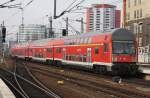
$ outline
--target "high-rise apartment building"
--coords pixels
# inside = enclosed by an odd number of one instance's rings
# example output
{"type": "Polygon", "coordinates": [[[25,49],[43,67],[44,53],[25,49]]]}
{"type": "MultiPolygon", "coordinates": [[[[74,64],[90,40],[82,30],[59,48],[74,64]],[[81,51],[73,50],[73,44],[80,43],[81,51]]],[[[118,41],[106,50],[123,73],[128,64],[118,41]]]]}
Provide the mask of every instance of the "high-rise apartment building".
{"type": "Polygon", "coordinates": [[[86,20],[87,24],[86,27],[86,31],[88,32],[95,31],[93,32],[98,31],[108,31],[115,28],[119,28],[120,26],[120,11],[118,10],[116,10],[116,6],[107,4],[93,4],[91,8],[90,6],[87,10],[86,16],[87,14],[86,20]]]}

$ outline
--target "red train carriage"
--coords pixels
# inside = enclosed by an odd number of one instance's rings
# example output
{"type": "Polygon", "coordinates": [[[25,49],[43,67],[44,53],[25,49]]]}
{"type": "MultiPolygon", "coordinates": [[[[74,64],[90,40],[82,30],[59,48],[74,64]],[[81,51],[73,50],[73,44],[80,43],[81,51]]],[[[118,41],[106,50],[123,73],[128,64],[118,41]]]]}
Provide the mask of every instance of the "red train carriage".
{"type": "Polygon", "coordinates": [[[18,43],[20,44],[16,44],[13,48],[12,46],[10,53],[11,51],[11,55],[19,58],[28,58],[29,56],[28,52],[29,53],[28,51],[29,47],[28,49],[29,45],[29,43],[18,43]]]}
{"type": "MultiPolygon", "coordinates": [[[[20,49],[16,52],[13,52],[13,55],[18,56],[18,52],[24,54],[23,52],[24,48],[27,50],[28,56],[29,57],[33,59],[43,61],[49,63],[54,63],[60,65],[64,64],[67,65],[74,65],[86,68],[88,68],[92,69],[97,72],[101,73],[105,73],[109,71],[111,71],[116,74],[121,74],[125,75],[126,74],[134,74],[138,71],[138,66],[136,64],[136,44],[135,39],[133,33],[132,33],[125,29],[116,29],[111,32],[101,33],[87,33],[79,35],[73,36],[69,36],[61,38],[49,39],[40,40],[32,42],[25,47],[20,49]]],[[[18,49],[18,47],[12,49],[12,51],[14,51],[18,49]]],[[[26,54],[22,56],[26,57],[26,54]]]]}

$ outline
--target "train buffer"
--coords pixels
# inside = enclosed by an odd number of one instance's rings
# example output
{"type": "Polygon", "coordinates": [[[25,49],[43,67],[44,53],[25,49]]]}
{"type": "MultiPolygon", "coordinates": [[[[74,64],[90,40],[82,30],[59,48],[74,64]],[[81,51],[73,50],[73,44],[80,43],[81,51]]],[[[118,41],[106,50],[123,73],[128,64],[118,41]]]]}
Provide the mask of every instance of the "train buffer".
{"type": "Polygon", "coordinates": [[[0,98],[17,98],[15,96],[12,92],[4,82],[1,78],[0,81],[0,98]]]}

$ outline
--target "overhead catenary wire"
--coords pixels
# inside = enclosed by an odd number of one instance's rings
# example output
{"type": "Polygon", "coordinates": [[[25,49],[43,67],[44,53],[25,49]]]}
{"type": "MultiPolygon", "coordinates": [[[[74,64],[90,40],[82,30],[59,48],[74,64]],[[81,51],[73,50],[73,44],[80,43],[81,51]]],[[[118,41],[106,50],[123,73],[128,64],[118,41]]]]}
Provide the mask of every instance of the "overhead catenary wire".
{"type": "Polygon", "coordinates": [[[81,1],[77,4],[68,10],[67,12],[71,12],[70,11],[77,7],[85,1],[86,0],[83,0],[81,1]]]}
{"type": "MultiPolygon", "coordinates": [[[[79,10],[86,9],[86,6],[81,9],[79,9],[77,8],[81,6],[78,5],[80,5],[86,0],[83,0],[77,4],[65,12],[71,13],[73,11],[79,10]],[[74,9],[75,8],[77,9],[74,9]]],[[[122,3],[122,0],[116,0],[118,1],[114,1],[110,2],[111,4],[118,3],[122,3]]]]}
{"type": "Polygon", "coordinates": [[[23,8],[25,8],[29,6],[34,0],[32,0],[28,2],[23,8]]]}
{"type": "Polygon", "coordinates": [[[5,5],[14,1],[16,0],[10,0],[2,4],[0,4],[0,7],[5,8],[3,7],[8,7],[6,6],[5,5]]]}
{"type": "MultiPolygon", "coordinates": [[[[81,1],[77,4],[69,9],[64,10],[60,15],[56,16],[55,15],[55,19],[60,17],[64,15],[65,13],[69,12],[76,7],[84,2],[86,0],[83,0],[81,1]]],[[[75,2],[74,0],[73,4],[75,2]]],[[[71,3],[71,5],[72,5],[72,4],[71,3]]],[[[70,7],[70,6],[69,5],[69,7],[70,7]]]]}
{"type": "MultiPolygon", "coordinates": [[[[11,6],[7,8],[14,8],[21,9],[21,11],[25,11],[23,10],[28,7],[34,0],[30,0],[25,6],[21,7],[21,3],[16,4],[12,5],[9,5],[11,6]]],[[[19,11],[16,12],[6,19],[5,18],[5,22],[7,22],[11,19],[13,19],[11,18],[15,16],[19,13],[21,12],[19,11]]],[[[22,12],[22,14],[23,14],[23,13],[22,12]]],[[[9,31],[10,31],[10,30],[9,29],[9,31]]]]}
{"type": "MultiPolygon", "coordinates": [[[[23,8],[24,9],[28,7],[34,0],[32,0],[28,2],[25,6],[21,7],[22,6],[19,7],[17,6],[17,9],[22,9],[23,8]]],[[[18,12],[13,13],[11,16],[4,20],[7,21],[10,19],[12,19],[12,17],[13,17],[20,13],[20,11],[16,11],[18,12]]],[[[21,5],[21,3],[17,4],[17,5],[21,5]]]]}
{"type": "Polygon", "coordinates": [[[77,0],[74,0],[64,11],[68,10],[77,0]]]}

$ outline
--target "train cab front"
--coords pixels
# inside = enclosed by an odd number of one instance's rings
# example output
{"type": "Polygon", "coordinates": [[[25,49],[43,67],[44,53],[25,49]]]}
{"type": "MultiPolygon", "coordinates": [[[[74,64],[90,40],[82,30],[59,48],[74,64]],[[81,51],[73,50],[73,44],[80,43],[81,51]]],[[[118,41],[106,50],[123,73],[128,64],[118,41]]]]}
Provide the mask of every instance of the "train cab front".
{"type": "MultiPolygon", "coordinates": [[[[128,36],[126,35],[127,36],[119,35],[122,37],[118,38],[114,38],[112,42],[112,67],[111,69],[114,75],[118,75],[125,76],[134,75],[136,74],[138,70],[138,66],[136,64],[137,59],[136,52],[136,43],[133,36],[133,39],[130,34],[128,36]],[[129,38],[127,37],[129,36],[129,38]]],[[[128,33],[126,30],[127,34],[128,34],[128,33]]]]}

